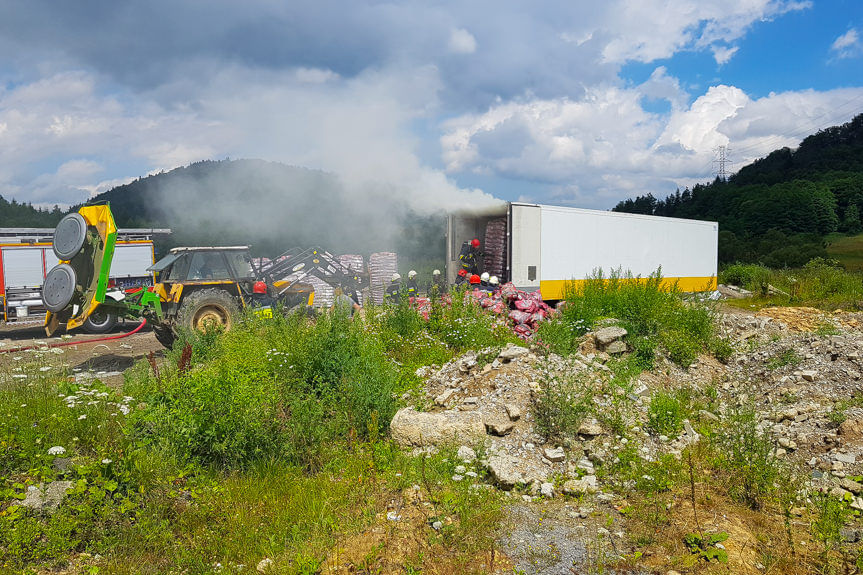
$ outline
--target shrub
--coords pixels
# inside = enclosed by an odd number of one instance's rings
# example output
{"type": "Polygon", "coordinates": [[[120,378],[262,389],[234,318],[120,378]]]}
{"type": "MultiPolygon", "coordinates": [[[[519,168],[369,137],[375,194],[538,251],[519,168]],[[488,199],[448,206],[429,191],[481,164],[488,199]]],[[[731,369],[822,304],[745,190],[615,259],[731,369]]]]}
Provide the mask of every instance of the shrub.
{"type": "Polygon", "coordinates": [[[193,460],[228,467],[243,467],[261,458],[284,457],[290,462],[308,467],[317,465],[330,440],[353,433],[362,438],[379,433],[389,422],[396,408],[393,393],[398,383],[398,370],[386,357],[380,338],[367,332],[360,317],[352,320],[342,313],[323,314],[313,322],[299,315],[262,320],[251,318],[215,342],[210,361],[185,373],[167,372],[158,380],[149,374],[131,385],[150,407],[133,418],[132,435],[161,444],[193,460]]]}
{"type": "Polygon", "coordinates": [[[731,414],[724,429],[713,437],[713,446],[716,450],[715,465],[718,472],[725,475],[727,489],[730,496],[756,510],[761,508],[767,498],[775,493],[777,480],[781,471],[780,464],[774,454],[771,438],[757,428],[758,418],[753,410],[743,409],[731,414]]]}
{"type": "Polygon", "coordinates": [[[651,400],[648,411],[648,426],[658,434],[674,437],[679,434],[683,428],[683,407],[679,399],[673,395],[663,391],[658,391],[651,400]]]}
{"type": "Polygon", "coordinates": [[[559,439],[576,433],[584,418],[589,412],[591,404],[590,395],[583,387],[578,380],[573,377],[562,379],[556,376],[549,376],[542,383],[542,390],[533,400],[533,410],[536,432],[546,438],[559,439]]]}
{"type": "Polygon", "coordinates": [[[568,337],[567,328],[573,335],[580,335],[593,328],[601,318],[614,318],[628,331],[628,340],[646,369],[652,367],[656,348],[661,344],[676,363],[687,367],[701,351],[710,351],[714,338],[714,311],[705,305],[685,301],[676,284],[664,280],[659,269],[645,279],[615,269],[607,278],[601,270],[596,270],[592,277],[579,284],[571,283],[565,287],[565,301],[558,324],[540,330],[540,337],[558,353],[572,352],[576,343],[568,337]]]}
{"type": "Polygon", "coordinates": [[[761,265],[736,263],[728,266],[724,269],[720,271],[718,279],[720,283],[738,286],[753,292],[753,293],[766,295],[771,276],[771,270],[761,265]]]}

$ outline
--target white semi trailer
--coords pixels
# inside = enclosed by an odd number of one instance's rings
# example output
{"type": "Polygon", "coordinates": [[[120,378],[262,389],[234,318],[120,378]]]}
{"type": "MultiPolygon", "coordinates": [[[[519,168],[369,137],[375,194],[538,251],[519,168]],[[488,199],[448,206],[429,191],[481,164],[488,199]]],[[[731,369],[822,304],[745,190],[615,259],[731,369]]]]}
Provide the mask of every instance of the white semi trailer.
{"type": "Polygon", "coordinates": [[[718,224],[713,222],[513,202],[479,212],[462,212],[449,215],[447,226],[447,273],[450,283],[454,282],[460,266],[459,255],[463,243],[477,237],[481,242],[480,269],[501,277],[501,282],[512,281],[518,289],[540,290],[545,300],[562,300],[566,283],[585,281],[599,269],[607,276],[613,269],[645,278],[659,268],[667,282],[677,282],[680,290],[693,292],[716,289],[718,234],[718,224]]]}

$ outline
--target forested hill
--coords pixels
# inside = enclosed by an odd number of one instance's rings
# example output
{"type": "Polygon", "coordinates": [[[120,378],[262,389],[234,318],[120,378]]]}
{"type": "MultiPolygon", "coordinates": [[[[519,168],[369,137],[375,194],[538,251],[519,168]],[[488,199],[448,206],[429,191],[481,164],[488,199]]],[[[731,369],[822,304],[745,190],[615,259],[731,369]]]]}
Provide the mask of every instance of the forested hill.
{"type": "Polygon", "coordinates": [[[60,208],[55,206],[52,210],[47,210],[34,207],[28,203],[19,203],[13,199],[9,202],[2,196],[0,196],[0,227],[29,228],[51,228],[55,226],[65,213],[60,208]]]}
{"type": "Polygon", "coordinates": [[[863,209],[863,113],[846,124],[826,129],[804,139],[796,150],[783,148],[745,167],[726,181],[719,180],[680,191],[658,200],[650,194],[621,202],[612,210],[625,212],[717,221],[720,225],[719,254],[721,262],[757,262],[776,267],[802,265],[815,256],[825,257],[826,236],[836,232],[855,234],[863,231],[861,216],[863,209]]]}

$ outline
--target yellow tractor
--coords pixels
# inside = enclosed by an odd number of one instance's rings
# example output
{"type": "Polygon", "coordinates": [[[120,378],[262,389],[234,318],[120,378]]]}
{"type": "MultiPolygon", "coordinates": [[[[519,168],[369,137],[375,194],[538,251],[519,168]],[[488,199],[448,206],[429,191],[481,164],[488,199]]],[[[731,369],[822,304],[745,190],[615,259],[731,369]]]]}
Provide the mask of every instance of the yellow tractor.
{"type": "Polygon", "coordinates": [[[109,291],[108,277],[116,236],[116,227],[108,205],[84,206],[76,213],[65,216],[57,226],[54,237],[54,250],[61,262],[46,275],[43,296],[48,312],[45,323],[47,335],[52,335],[64,322],[68,331],[80,326],[94,314],[103,317],[145,318],[152,326],[157,339],[168,348],[172,345],[178,333],[185,331],[201,331],[213,326],[230,330],[245,308],[250,308],[258,315],[269,316],[276,307],[287,310],[314,305],[314,287],[302,281],[311,271],[329,283],[340,286],[357,300],[356,291],[362,287],[364,278],[342,266],[334,257],[318,248],[289,251],[254,268],[248,246],[220,247],[177,247],[147,270],[158,274],[156,285],[109,291]]]}

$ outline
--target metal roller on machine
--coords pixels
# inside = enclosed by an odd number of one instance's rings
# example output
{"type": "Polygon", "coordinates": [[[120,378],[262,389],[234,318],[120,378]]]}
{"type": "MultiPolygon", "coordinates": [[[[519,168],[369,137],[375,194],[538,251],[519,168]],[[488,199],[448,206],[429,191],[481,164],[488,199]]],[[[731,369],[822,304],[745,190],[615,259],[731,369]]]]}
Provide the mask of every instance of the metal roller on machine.
{"type": "Polygon", "coordinates": [[[42,295],[44,303],[47,309],[53,313],[56,313],[64,309],[71,301],[75,292],[77,281],[77,275],[73,267],[68,264],[59,264],[50,270],[45,279],[42,295]]]}
{"type": "Polygon", "coordinates": [[[87,233],[87,223],[79,213],[72,213],[63,217],[56,228],[52,246],[55,254],[60,261],[67,261],[71,259],[80,252],[86,239],[87,233]]]}

